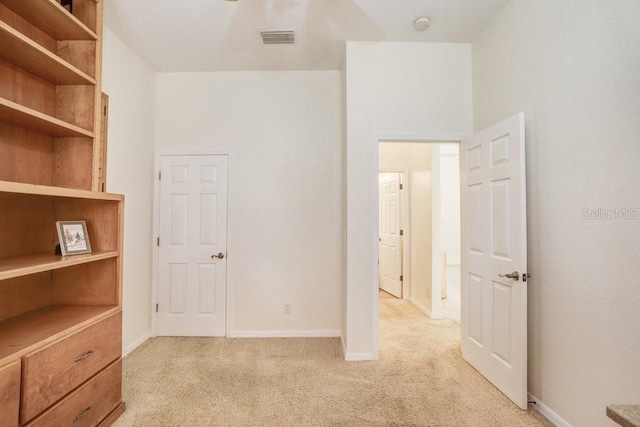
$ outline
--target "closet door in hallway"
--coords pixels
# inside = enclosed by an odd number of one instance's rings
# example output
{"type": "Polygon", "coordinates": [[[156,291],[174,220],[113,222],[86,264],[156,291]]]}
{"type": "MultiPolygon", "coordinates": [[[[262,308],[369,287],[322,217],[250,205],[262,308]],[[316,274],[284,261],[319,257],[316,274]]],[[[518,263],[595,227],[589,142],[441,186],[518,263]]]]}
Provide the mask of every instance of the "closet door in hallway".
{"type": "Polygon", "coordinates": [[[400,173],[379,173],[379,288],[398,298],[402,298],[402,238],[400,202],[401,204],[400,192],[401,184],[400,173]]]}
{"type": "Polygon", "coordinates": [[[161,158],[160,188],[159,245],[158,334],[166,336],[225,336],[226,326],[227,206],[227,155],[167,155],[161,158]]]}

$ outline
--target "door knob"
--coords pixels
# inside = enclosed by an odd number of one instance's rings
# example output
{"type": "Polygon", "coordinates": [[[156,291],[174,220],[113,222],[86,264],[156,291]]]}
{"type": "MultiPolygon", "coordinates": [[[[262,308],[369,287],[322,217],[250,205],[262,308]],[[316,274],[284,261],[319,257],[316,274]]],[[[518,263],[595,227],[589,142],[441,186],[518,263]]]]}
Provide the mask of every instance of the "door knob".
{"type": "Polygon", "coordinates": [[[222,259],[226,256],[222,253],[220,253],[216,255],[212,255],[211,258],[215,258],[222,259]]]}
{"type": "Polygon", "coordinates": [[[505,277],[513,279],[514,281],[518,281],[520,276],[518,272],[519,271],[514,271],[511,273],[503,274],[499,274],[499,277],[505,277]]]}

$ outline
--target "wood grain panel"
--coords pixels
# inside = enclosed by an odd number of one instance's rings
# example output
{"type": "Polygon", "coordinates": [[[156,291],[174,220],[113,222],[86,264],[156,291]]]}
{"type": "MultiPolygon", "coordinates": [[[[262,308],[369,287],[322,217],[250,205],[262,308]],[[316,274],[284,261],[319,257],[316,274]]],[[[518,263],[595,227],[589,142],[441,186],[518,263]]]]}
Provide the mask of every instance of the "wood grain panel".
{"type": "Polygon", "coordinates": [[[69,306],[51,305],[0,322],[0,364],[8,363],[47,344],[64,337],[71,333],[91,324],[98,318],[102,318],[120,310],[115,306],[87,306],[73,305],[69,306]]]}
{"type": "Polygon", "coordinates": [[[0,258],[42,252],[53,252],[57,242],[53,204],[51,198],[39,198],[35,196],[23,196],[0,193],[0,230],[2,230],[2,237],[0,241],[0,258]]]}
{"type": "Polygon", "coordinates": [[[98,191],[106,192],[107,168],[107,155],[108,133],[108,120],[109,98],[105,93],[101,93],[100,126],[99,151],[98,189],[98,191]]]}
{"type": "Polygon", "coordinates": [[[21,422],[25,423],[30,420],[76,387],[104,368],[109,363],[119,358],[121,353],[121,313],[116,313],[44,348],[23,357],[23,365],[21,407],[21,422]]]}
{"type": "MultiPolygon", "coordinates": [[[[75,16],[69,13],[55,0],[43,0],[39,1],[39,7],[33,7],[34,1],[20,0],[2,0],[12,11],[24,18],[25,22],[35,25],[41,33],[45,34],[50,38],[57,40],[96,40],[95,24],[91,30],[75,16]]],[[[96,20],[89,17],[83,16],[90,23],[94,23],[96,20]]],[[[85,11],[80,10],[84,15],[90,13],[90,9],[85,11]]],[[[74,12],[76,12],[76,4],[80,1],[74,0],[74,12]]]]}
{"type": "Polygon", "coordinates": [[[55,114],[56,91],[54,85],[39,78],[5,61],[0,61],[0,80],[2,83],[0,86],[0,96],[19,104],[51,116],[55,114]]]}
{"type": "Polygon", "coordinates": [[[125,412],[126,408],[126,402],[121,402],[97,427],[109,427],[114,424],[117,419],[125,412]]]}
{"type": "Polygon", "coordinates": [[[51,280],[51,272],[43,272],[45,273],[34,274],[29,276],[0,281],[0,321],[8,319],[30,311],[39,309],[50,304],[51,296],[50,284],[51,280]]]}
{"type": "Polygon", "coordinates": [[[0,368],[0,426],[7,427],[16,427],[19,425],[20,377],[21,366],[19,361],[0,368]]]}
{"type": "Polygon", "coordinates": [[[94,251],[90,254],[85,254],[69,256],[64,257],[60,255],[56,255],[52,252],[29,254],[6,258],[0,258],[0,281],[21,277],[42,272],[54,271],[58,269],[68,268],[73,266],[91,263],[110,258],[116,258],[120,253],[116,251],[94,251]]]}
{"type": "Polygon", "coordinates": [[[0,19],[15,29],[51,52],[55,52],[57,46],[56,39],[32,24],[21,16],[5,5],[6,4],[12,5],[15,4],[23,8],[28,8],[28,2],[24,0],[3,0],[4,4],[0,4],[0,19]]]}
{"type": "Polygon", "coordinates": [[[52,185],[55,165],[54,138],[49,136],[33,132],[25,129],[0,122],[0,180],[45,185],[52,185]]]}
{"type": "Polygon", "coordinates": [[[114,251],[118,250],[119,226],[119,221],[118,202],[95,200],[82,200],[72,199],[66,200],[62,199],[56,201],[55,208],[55,216],[58,221],[86,220],[90,242],[93,250],[106,251],[114,251]]]}
{"type": "Polygon", "coordinates": [[[122,375],[122,360],[119,359],[93,378],[27,425],[27,427],[42,427],[71,425],[81,427],[95,426],[112,412],[121,403],[122,375]]]}
{"type": "Polygon", "coordinates": [[[94,136],[92,132],[29,108],[11,101],[4,98],[0,98],[0,120],[24,128],[47,135],[61,137],[80,137],[84,136],[93,138],[94,136]]]}
{"type": "Polygon", "coordinates": [[[94,127],[94,105],[95,87],[90,85],[77,85],[73,86],[56,86],[56,110],[55,117],[66,122],[86,130],[93,131],[94,127]]]}
{"type": "Polygon", "coordinates": [[[117,274],[117,258],[111,258],[97,262],[58,270],[52,272],[51,300],[52,304],[79,304],[102,305],[116,305],[118,301],[117,274]]]}
{"type": "MultiPolygon", "coordinates": [[[[29,72],[47,81],[57,84],[94,84],[95,80],[69,63],[27,37],[4,22],[0,21],[0,58],[12,63],[29,72]]],[[[93,63],[93,61],[84,60],[83,62],[93,63]]]]}
{"type": "Polygon", "coordinates": [[[94,0],[74,0],[73,15],[85,25],[90,29],[98,33],[101,31],[101,28],[97,28],[97,14],[102,12],[102,7],[98,7],[98,1],[94,0]]]}
{"type": "Polygon", "coordinates": [[[96,41],[76,41],[64,40],[57,43],[57,55],[64,60],[84,73],[93,78],[96,77],[96,41]]]}
{"type": "Polygon", "coordinates": [[[92,184],[93,150],[93,140],[90,138],[57,138],[54,145],[55,149],[55,166],[53,178],[53,185],[61,187],[80,189],[87,190],[91,190],[92,184]]]}

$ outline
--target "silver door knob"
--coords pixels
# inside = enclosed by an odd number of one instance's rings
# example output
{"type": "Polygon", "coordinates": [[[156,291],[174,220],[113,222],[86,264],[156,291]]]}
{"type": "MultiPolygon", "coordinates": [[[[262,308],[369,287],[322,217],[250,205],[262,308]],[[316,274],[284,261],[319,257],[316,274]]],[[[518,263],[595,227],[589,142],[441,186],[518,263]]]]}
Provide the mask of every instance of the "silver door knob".
{"type": "Polygon", "coordinates": [[[222,259],[226,256],[222,253],[220,253],[216,255],[212,255],[211,258],[215,258],[222,259]]]}
{"type": "Polygon", "coordinates": [[[520,277],[518,271],[514,271],[511,273],[503,274],[499,274],[499,277],[505,277],[513,279],[514,281],[518,281],[520,277]]]}

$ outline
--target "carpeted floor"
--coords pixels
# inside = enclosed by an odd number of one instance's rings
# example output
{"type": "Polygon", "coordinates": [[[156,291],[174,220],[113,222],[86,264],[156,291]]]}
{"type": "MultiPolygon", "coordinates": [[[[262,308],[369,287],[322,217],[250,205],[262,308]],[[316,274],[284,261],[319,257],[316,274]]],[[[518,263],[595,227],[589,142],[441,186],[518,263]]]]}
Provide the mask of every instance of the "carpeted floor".
{"type": "Polygon", "coordinates": [[[128,409],[114,426],[448,426],[551,426],[537,412],[520,410],[461,359],[459,348],[459,326],[451,320],[434,321],[427,318],[410,303],[392,298],[381,297],[380,302],[380,360],[376,362],[343,362],[339,338],[261,339],[162,338],[151,339],[125,359],[123,393],[128,409]]]}

